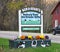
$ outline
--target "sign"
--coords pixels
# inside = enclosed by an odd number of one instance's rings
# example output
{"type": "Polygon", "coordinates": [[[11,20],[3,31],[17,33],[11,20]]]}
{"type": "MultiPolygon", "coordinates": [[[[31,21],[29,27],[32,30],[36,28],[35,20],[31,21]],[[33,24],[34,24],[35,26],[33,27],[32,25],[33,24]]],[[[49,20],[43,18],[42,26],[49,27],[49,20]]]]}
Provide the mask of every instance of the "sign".
{"type": "Polygon", "coordinates": [[[43,11],[41,9],[37,8],[30,7],[32,8],[25,8],[21,10],[19,10],[19,36],[21,36],[21,31],[36,31],[34,32],[38,31],[42,31],[40,32],[43,33],[43,11]]]}
{"type": "Polygon", "coordinates": [[[40,25],[41,23],[41,17],[40,13],[32,11],[30,11],[22,13],[21,20],[21,24],[24,25],[40,25]]]}

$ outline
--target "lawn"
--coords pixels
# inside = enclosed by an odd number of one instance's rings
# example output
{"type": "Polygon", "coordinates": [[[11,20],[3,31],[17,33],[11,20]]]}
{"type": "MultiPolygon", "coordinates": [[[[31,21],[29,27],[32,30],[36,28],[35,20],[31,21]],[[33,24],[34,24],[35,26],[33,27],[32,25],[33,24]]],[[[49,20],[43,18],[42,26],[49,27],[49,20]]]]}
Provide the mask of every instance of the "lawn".
{"type": "Polygon", "coordinates": [[[0,47],[8,48],[9,46],[8,47],[9,43],[8,39],[6,39],[0,38],[0,47]]]}
{"type": "Polygon", "coordinates": [[[24,48],[14,49],[15,48],[11,49],[8,47],[9,43],[7,39],[4,39],[0,38],[0,52],[60,52],[60,44],[56,43],[51,43],[53,44],[49,47],[44,47],[46,48],[40,47],[32,48],[30,47],[31,48],[26,48],[22,49],[24,48]],[[3,46],[3,47],[1,46],[2,44],[3,46]],[[4,45],[5,45],[6,46],[4,46],[4,45]]]}

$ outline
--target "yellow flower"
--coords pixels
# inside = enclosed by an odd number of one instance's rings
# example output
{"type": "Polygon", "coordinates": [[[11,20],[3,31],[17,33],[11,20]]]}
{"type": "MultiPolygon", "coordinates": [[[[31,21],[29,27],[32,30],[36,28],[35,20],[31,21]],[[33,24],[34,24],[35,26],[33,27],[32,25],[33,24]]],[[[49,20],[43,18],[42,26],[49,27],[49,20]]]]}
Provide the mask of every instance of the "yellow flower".
{"type": "Polygon", "coordinates": [[[44,35],[41,34],[40,37],[42,39],[46,38],[44,36],[44,35]]]}
{"type": "Polygon", "coordinates": [[[29,34],[28,39],[32,39],[32,36],[30,35],[29,34]]]}

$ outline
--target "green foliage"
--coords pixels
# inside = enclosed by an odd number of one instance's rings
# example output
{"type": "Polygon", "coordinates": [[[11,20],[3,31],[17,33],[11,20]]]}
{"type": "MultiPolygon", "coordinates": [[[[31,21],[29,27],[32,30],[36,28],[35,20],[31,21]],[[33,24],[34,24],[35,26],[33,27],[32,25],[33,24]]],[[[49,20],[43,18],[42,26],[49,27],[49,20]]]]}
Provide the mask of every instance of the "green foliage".
{"type": "Polygon", "coordinates": [[[23,2],[19,1],[17,2],[11,2],[7,3],[7,8],[10,10],[16,10],[21,8],[24,4],[23,2]]]}
{"type": "Polygon", "coordinates": [[[4,19],[3,20],[3,24],[5,28],[4,29],[4,30],[17,31],[18,29],[18,10],[19,10],[23,7],[24,3],[25,2],[19,1],[10,1],[12,2],[8,2],[5,4],[5,8],[3,10],[2,14],[5,14],[3,15],[2,15],[4,19]]]}

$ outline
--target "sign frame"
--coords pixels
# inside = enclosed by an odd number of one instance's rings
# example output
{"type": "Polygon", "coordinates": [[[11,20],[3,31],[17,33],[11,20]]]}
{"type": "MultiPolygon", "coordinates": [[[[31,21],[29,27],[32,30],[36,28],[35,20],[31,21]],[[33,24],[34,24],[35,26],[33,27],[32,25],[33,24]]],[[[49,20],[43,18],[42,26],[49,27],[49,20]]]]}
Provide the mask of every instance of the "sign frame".
{"type": "Polygon", "coordinates": [[[21,33],[21,27],[36,27],[34,26],[39,27],[41,27],[41,34],[43,34],[43,10],[39,9],[40,8],[36,8],[30,7],[32,8],[23,8],[23,9],[18,11],[18,15],[19,19],[18,17],[19,23],[19,38],[22,34],[21,33]],[[21,23],[21,19],[22,11],[25,12],[26,11],[30,11],[28,10],[40,12],[41,14],[41,24],[39,25],[22,25],[21,23]]]}

